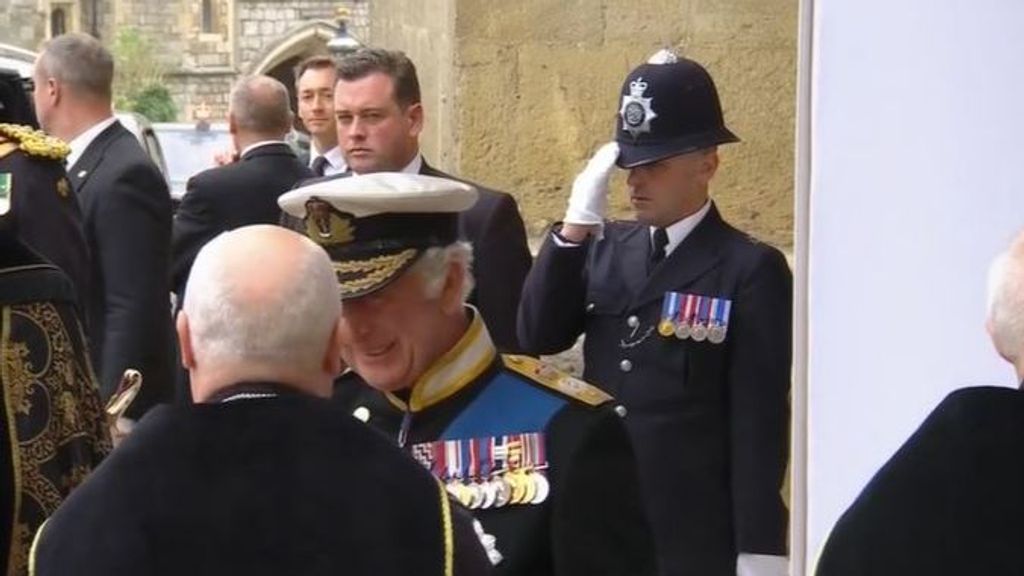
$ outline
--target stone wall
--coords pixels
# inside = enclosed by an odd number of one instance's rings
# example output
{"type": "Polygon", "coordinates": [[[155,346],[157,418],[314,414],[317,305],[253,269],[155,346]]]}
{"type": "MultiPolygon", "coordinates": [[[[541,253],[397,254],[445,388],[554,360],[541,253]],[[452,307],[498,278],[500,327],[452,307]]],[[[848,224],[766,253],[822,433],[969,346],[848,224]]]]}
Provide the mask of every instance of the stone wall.
{"type": "MultiPolygon", "coordinates": [[[[373,0],[373,34],[375,44],[406,50],[420,68],[424,92],[429,94],[424,151],[437,164],[458,174],[517,194],[533,233],[562,215],[573,177],[593,151],[612,136],[622,80],[629,70],[661,46],[675,47],[706,65],[718,83],[728,123],[744,142],[723,148],[721,168],[711,192],[729,220],[762,239],[783,247],[791,246],[797,26],[797,0],[570,0],[525,0],[497,5],[489,0],[447,0],[427,11],[411,0],[373,0]]],[[[613,213],[629,215],[622,174],[614,180],[613,213]]]]}
{"type": "Polygon", "coordinates": [[[41,41],[45,37],[47,20],[45,12],[39,11],[37,0],[0,0],[0,42],[29,50],[37,50],[41,41]]]}
{"type": "Polygon", "coordinates": [[[428,3],[417,0],[373,0],[370,35],[374,46],[404,50],[415,64],[420,81],[424,108],[426,129],[421,138],[421,145],[428,160],[436,166],[456,168],[458,156],[456,107],[459,103],[455,96],[459,71],[456,66],[454,23],[459,0],[434,0],[428,3]]]}
{"type": "Polygon", "coordinates": [[[335,21],[338,7],[345,6],[350,10],[349,32],[357,38],[362,39],[368,37],[368,21],[369,7],[365,0],[342,2],[335,0],[237,0],[239,67],[243,70],[255,60],[266,47],[280,40],[286,33],[303,24],[315,20],[335,21]]]}

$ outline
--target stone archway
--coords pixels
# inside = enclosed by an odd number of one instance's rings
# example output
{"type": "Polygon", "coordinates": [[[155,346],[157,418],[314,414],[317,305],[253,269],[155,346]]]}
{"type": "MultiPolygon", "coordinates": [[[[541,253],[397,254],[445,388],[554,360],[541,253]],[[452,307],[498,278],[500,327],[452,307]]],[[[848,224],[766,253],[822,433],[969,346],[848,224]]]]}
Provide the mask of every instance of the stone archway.
{"type": "MultiPolygon", "coordinates": [[[[327,53],[327,42],[334,36],[339,27],[334,23],[324,20],[316,20],[302,25],[291,30],[256,56],[246,69],[249,75],[260,74],[270,76],[282,82],[288,88],[291,108],[297,111],[297,95],[295,91],[295,68],[305,58],[312,55],[327,53]]],[[[301,132],[306,132],[300,121],[296,118],[294,127],[301,132]]]]}
{"type": "Polygon", "coordinates": [[[338,28],[336,24],[326,20],[317,20],[300,25],[284,34],[279,40],[269,45],[252,60],[245,68],[248,75],[267,74],[273,70],[280,68],[282,64],[288,61],[297,61],[306,56],[318,53],[326,53],[327,42],[333,37],[338,28]]]}

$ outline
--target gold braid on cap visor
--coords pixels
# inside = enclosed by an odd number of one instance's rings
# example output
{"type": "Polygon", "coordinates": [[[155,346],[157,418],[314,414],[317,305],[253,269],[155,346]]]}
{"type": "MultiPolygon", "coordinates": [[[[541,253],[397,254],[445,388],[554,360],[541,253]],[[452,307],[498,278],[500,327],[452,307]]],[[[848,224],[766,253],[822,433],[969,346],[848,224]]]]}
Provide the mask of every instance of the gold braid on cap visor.
{"type": "Polygon", "coordinates": [[[358,292],[374,286],[386,280],[417,256],[418,250],[411,247],[396,254],[379,256],[364,260],[347,260],[333,263],[339,285],[343,293],[358,292]],[[351,275],[360,275],[354,278],[348,277],[351,275]]]}

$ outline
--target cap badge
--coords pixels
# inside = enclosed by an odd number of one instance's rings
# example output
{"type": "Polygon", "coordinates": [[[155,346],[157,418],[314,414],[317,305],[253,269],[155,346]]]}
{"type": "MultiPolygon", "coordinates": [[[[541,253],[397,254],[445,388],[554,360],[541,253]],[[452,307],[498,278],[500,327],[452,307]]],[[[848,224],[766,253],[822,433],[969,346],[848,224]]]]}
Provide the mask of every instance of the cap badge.
{"type": "Polygon", "coordinates": [[[306,231],[309,238],[320,244],[342,244],[354,241],[355,228],[352,223],[352,219],[341,215],[334,211],[328,203],[317,198],[312,198],[306,204],[307,212],[306,231]]]}
{"type": "Polygon", "coordinates": [[[630,83],[630,94],[622,97],[622,105],[619,112],[623,122],[622,128],[630,133],[635,140],[641,133],[651,133],[651,121],[658,116],[651,107],[654,98],[645,98],[644,93],[649,86],[641,76],[630,83]]]}

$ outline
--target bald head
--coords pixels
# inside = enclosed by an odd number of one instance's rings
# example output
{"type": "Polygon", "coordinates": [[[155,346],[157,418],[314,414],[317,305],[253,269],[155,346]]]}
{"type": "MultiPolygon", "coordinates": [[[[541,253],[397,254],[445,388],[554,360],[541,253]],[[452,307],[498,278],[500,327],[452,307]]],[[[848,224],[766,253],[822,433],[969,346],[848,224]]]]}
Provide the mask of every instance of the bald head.
{"type": "Polygon", "coordinates": [[[202,249],[193,264],[178,329],[183,351],[183,362],[190,371],[194,400],[201,401],[225,387],[245,381],[266,381],[288,385],[318,396],[330,396],[333,378],[339,370],[336,335],[341,309],[334,272],[326,252],[307,238],[281,227],[261,225],[241,228],[219,235],[202,249]]]}
{"type": "Polygon", "coordinates": [[[1024,233],[1017,236],[1006,251],[997,257],[990,268],[988,288],[989,292],[989,305],[987,326],[997,351],[1015,366],[1019,379],[1024,379],[1024,233]]]}
{"type": "Polygon", "coordinates": [[[249,76],[238,81],[231,93],[229,108],[229,120],[232,127],[240,136],[258,140],[282,140],[291,128],[292,120],[288,91],[282,83],[268,76],[249,76]]]}

